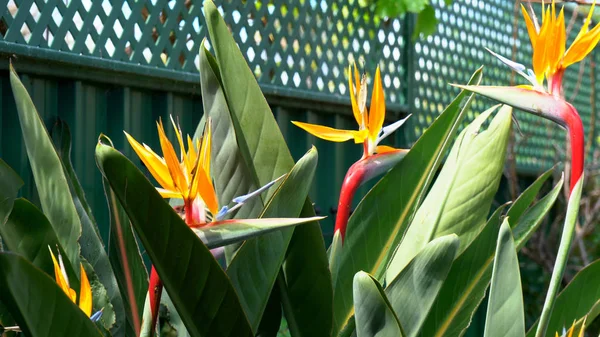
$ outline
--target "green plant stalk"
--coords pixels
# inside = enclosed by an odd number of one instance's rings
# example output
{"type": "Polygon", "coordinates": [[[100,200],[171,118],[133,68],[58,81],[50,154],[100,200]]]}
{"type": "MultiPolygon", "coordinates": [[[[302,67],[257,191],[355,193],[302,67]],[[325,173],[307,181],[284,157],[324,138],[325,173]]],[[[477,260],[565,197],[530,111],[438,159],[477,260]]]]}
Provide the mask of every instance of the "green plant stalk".
{"type": "Polygon", "coordinates": [[[558,252],[553,271],[548,291],[545,300],[538,326],[536,332],[536,337],[544,337],[549,323],[555,301],[567,263],[568,257],[572,244],[575,232],[584,176],[583,173],[572,191],[569,199],[565,222],[558,252]]]}

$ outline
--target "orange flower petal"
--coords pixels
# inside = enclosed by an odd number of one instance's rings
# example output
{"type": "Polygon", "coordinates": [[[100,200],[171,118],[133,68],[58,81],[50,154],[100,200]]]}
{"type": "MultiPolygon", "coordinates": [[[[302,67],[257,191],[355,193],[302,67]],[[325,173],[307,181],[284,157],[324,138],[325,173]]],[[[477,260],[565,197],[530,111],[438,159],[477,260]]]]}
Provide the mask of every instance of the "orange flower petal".
{"type": "Polygon", "coordinates": [[[183,197],[181,193],[180,192],[168,190],[160,188],[156,188],[156,189],[163,198],[171,198],[182,199],[183,197]]]}
{"type": "Polygon", "coordinates": [[[319,125],[312,124],[293,121],[292,123],[297,126],[303,129],[313,135],[319,138],[330,141],[337,142],[343,142],[352,139],[354,139],[356,143],[362,143],[366,138],[367,134],[366,130],[362,130],[365,132],[349,130],[341,130],[319,125]]]}
{"type": "Polygon", "coordinates": [[[140,159],[148,169],[151,174],[162,187],[168,189],[173,189],[174,185],[166,165],[162,159],[147,147],[144,146],[138,142],[130,135],[126,132],[124,132],[128,141],[140,159]]]}
{"type": "Polygon", "coordinates": [[[201,165],[198,165],[195,172],[194,179],[192,183],[197,192],[208,208],[214,217],[218,212],[218,203],[216,194],[211,181],[210,176],[206,172],[201,165]]]}
{"type": "Polygon", "coordinates": [[[371,100],[371,104],[369,114],[369,124],[368,122],[369,137],[373,140],[377,139],[377,135],[378,136],[382,128],[385,117],[385,99],[384,95],[379,67],[378,66],[375,74],[373,90],[371,100]]]}
{"type": "Polygon", "coordinates": [[[379,145],[378,147],[377,145],[375,152],[379,154],[384,153],[395,152],[400,150],[389,146],[383,145],[379,145]]]}
{"type": "Polygon", "coordinates": [[[400,150],[390,146],[384,145],[378,145],[375,149],[375,153],[380,153],[393,152],[400,151],[400,150]]]}
{"type": "Polygon", "coordinates": [[[80,268],[81,278],[80,283],[79,306],[82,311],[89,317],[90,317],[92,309],[92,296],[91,287],[86,273],[81,263],[80,268]]]}
{"type": "Polygon", "coordinates": [[[532,47],[535,49],[538,33],[536,29],[535,25],[531,19],[526,9],[522,3],[521,5],[521,9],[526,25],[528,33],[532,47]]]}
{"type": "Polygon", "coordinates": [[[185,150],[181,129],[176,125],[173,119],[172,115],[171,114],[170,119],[179,144],[181,153],[179,161],[184,163],[186,170],[187,168],[188,175],[190,171],[191,173],[192,167],[192,163],[189,162],[187,154],[185,150]]]}
{"type": "Polygon", "coordinates": [[[572,44],[567,51],[563,61],[563,67],[565,68],[584,59],[596,46],[600,40],[600,23],[597,25],[583,37],[575,40],[572,44]]]}
{"type": "Polygon", "coordinates": [[[188,134],[187,136],[188,150],[187,155],[188,153],[188,159],[190,163],[195,163],[196,161],[197,155],[193,140],[192,139],[188,134]]]}
{"type": "Polygon", "coordinates": [[[173,180],[175,189],[181,192],[184,199],[188,198],[188,184],[187,179],[182,169],[172,144],[168,139],[165,133],[162,121],[160,121],[157,124],[159,135],[160,142],[163,153],[164,158],[172,180],[173,180]]]}
{"type": "Polygon", "coordinates": [[[210,118],[208,118],[206,124],[206,128],[204,134],[199,152],[200,159],[199,160],[199,165],[201,165],[209,178],[210,176],[210,171],[211,151],[212,123],[210,118]]]}
{"type": "Polygon", "coordinates": [[[63,275],[61,268],[57,260],[50,247],[48,247],[50,251],[53,263],[56,283],[71,300],[75,303],[76,297],[75,291],[70,288],[67,281],[66,276],[63,275]]]}
{"type": "Polygon", "coordinates": [[[564,6],[561,10],[559,15],[555,22],[554,28],[555,32],[554,40],[553,46],[552,65],[551,65],[553,73],[557,71],[562,62],[563,58],[565,54],[566,38],[565,22],[564,13],[564,6]]]}
{"type": "Polygon", "coordinates": [[[357,103],[356,94],[357,93],[360,86],[360,83],[356,82],[356,87],[357,91],[355,93],[354,89],[352,77],[352,68],[353,67],[349,66],[348,71],[348,84],[353,114],[356,121],[359,126],[362,126],[362,115],[360,111],[357,103]]]}

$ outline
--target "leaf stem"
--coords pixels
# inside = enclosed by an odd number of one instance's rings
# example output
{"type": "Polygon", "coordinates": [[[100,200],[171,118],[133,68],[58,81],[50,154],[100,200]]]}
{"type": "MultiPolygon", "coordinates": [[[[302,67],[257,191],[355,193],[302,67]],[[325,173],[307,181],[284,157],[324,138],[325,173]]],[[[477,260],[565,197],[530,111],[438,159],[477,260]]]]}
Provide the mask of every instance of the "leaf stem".
{"type": "Polygon", "coordinates": [[[549,287],[545,300],[538,326],[536,332],[536,337],[544,337],[550,320],[554,304],[568,260],[568,256],[570,251],[575,233],[576,226],[583,181],[583,175],[581,175],[571,192],[570,196],[562,235],[557,256],[553,270],[549,287]]]}

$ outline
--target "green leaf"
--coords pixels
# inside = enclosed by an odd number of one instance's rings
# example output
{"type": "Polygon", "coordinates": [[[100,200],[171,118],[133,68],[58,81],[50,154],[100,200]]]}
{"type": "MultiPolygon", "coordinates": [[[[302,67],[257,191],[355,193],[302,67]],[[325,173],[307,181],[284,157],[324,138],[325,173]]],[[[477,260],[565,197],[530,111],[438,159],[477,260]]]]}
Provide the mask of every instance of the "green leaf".
{"type": "Polygon", "coordinates": [[[32,337],[61,336],[102,336],[94,324],[66,295],[56,284],[54,280],[20,256],[9,253],[0,253],[0,299],[9,309],[11,314],[25,334],[32,337]]]}
{"type": "Polygon", "coordinates": [[[380,16],[385,17],[393,18],[404,14],[408,12],[414,13],[418,13],[424,10],[429,4],[429,0],[378,0],[376,6],[375,13],[380,16]]]}
{"type": "Polygon", "coordinates": [[[555,168],[552,167],[541,175],[522,193],[512,205],[507,213],[507,217],[509,217],[511,223],[517,223],[520,219],[520,218],[535,199],[543,185],[552,174],[555,168]]]}
{"type": "Polygon", "coordinates": [[[65,251],[65,255],[74,266],[79,265],[80,248],[78,242],[81,232],[81,223],[72,199],[67,180],[64,174],[62,164],[45,127],[28,93],[11,65],[10,70],[10,80],[16,104],[23,136],[37,189],[43,211],[53,227],[59,241],[65,251]]]}
{"type": "Polygon", "coordinates": [[[509,218],[505,218],[503,224],[500,226],[494,260],[488,304],[484,337],[525,336],[525,329],[523,299],[518,259],[513,238],[508,222],[509,218]]]}
{"type": "Polygon", "coordinates": [[[385,291],[401,323],[407,337],[417,336],[446,278],[458,251],[459,241],[457,235],[451,234],[436,239],[427,244],[396,278],[388,286],[385,291]]]}
{"type": "MultiPolygon", "coordinates": [[[[103,186],[107,201],[110,218],[109,247],[108,248],[110,261],[121,293],[124,301],[125,312],[132,328],[135,330],[141,326],[141,322],[145,300],[148,288],[148,274],[141,255],[140,250],[128,217],[111,188],[109,182],[103,178],[103,186]]],[[[112,146],[112,142],[106,137],[101,137],[101,140],[107,145],[112,146]]]]}
{"type": "Polygon", "coordinates": [[[110,302],[114,308],[103,313],[103,322],[106,322],[105,328],[111,330],[112,334],[118,335],[124,333],[126,317],[125,310],[119,287],[108,256],[99,232],[98,226],[92,215],[92,212],[72,165],[70,157],[71,145],[71,135],[67,123],[58,120],[52,129],[52,137],[58,153],[75,207],[81,223],[81,227],[82,231],[79,240],[81,247],[81,254],[92,267],[99,280],[103,285],[110,302]]]}
{"type": "Polygon", "coordinates": [[[292,227],[314,221],[322,220],[325,217],[312,217],[308,218],[285,218],[251,219],[234,219],[219,221],[206,226],[192,229],[209,249],[220,247],[230,244],[244,241],[252,238],[270,233],[279,230],[289,229],[292,227]]]}
{"type": "MultiPolygon", "coordinates": [[[[463,90],[424,133],[401,162],[391,169],[362,200],[349,220],[345,241],[337,256],[333,257],[331,268],[335,293],[334,299],[335,335],[346,325],[353,312],[352,293],[352,279],[356,272],[363,270],[381,280],[386,267],[394,251],[392,247],[396,247],[403,235],[408,224],[441,163],[452,138],[461,122],[473,96],[463,90]],[[398,188],[388,188],[395,185],[398,188]]],[[[469,83],[479,83],[481,79],[481,70],[477,70],[472,77],[469,83]]]]}
{"type": "Polygon", "coordinates": [[[92,211],[87,201],[82,187],[73,168],[71,160],[71,134],[67,123],[60,119],[58,119],[51,129],[51,136],[55,147],[59,156],[65,172],[74,201],[78,200],[82,209],[93,224],[98,236],[100,236],[95,218],[94,219],[92,211]]]}
{"type": "Polygon", "coordinates": [[[414,29],[412,38],[415,39],[422,35],[426,37],[435,33],[437,29],[438,21],[435,15],[435,9],[432,5],[428,5],[418,13],[414,29]]]}
{"type": "MultiPolygon", "coordinates": [[[[421,335],[425,337],[462,336],[469,325],[476,310],[483,299],[491,278],[495,244],[498,237],[500,223],[499,216],[502,210],[496,211],[489,220],[484,229],[462,255],[455,261],[435,303],[424,325],[421,335]]],[[[537,203],[531,207],[521,216],[516,210],[521,208],[510,208],[515,210],[514,214],[519,220],[512,229],[517,251],[523,246],[538,227],[553,205],[561,191],[563,180],[561,179],[548,194],[537,203]]],[[[514,205],[525,203],[533,189],[537,189],[547,177],[545,173],[515,201],[514,205]]]]}
{"type": "Polygon", "coordinates": [[[23,181],[19,176],[11,167],[0,158],[0,226],[3,226],[6,222],[13,207],[13,204],[18,194],[19,189],[23,186],[23,181]]]}
{"type": "Polygon", "coordinates": [[[272,291],[257,331],[256,337],[276,337],[278,333],[279,329],[281,325],[282,317],[281,294],[278,287],[278,284],[276,283],[272,291]]]}
{"type": "MultiPolygon", "coordinates": [[[[100,280],[92,266],[89,262],[82,258],[82,263],[89,280],[92,292],[93,301],[92,314],[98,311],[102,310],[103,312],[99,322],[95,322],[102,327],[108,329],[115,324],[116,319],[115,314],[116,314],[113,306],[109,299],[109,296],[107,290],[100,280]]],[[[118,336],[123,335],[125,332],[121,331],[114,334],[118,336]]]]}
{"type": "MultiPolygon", "coordinates": [[[[160,331],[159,336],[164,337],[188,337],[189,335],[182,320],[175,307],[168,293],[169,292],[164,291],[161,297],[161,308],[159,314],[159,320],[161,327],[160,331]]],[[[151,313],[149,306],[147,310],[151,313]]]]}
{"type": "MultiPolygon", "coordinates": [[[[228,205],[235,197],[249,193],[259,188],[258,179],[255,172],[249,168],[240,151],[235,131],[230,113],[221,84],[219,69],[215,59],[206,49],[203,41],[200,50],[200,76],[203,101],[204,115],[196,130],[195,139],[199,139],[204,129],[205,117],[210,117],[212,124],[211,164],[213,168],[212,175],[215,182],[215,188],[220,205],[228,205]]],[[[264,203],[262,194],[260,197],[249,200],[243,207],[232,213],[230,217],[245,219],[257,218],[262,211],[264,203]]],[[[234,255],[241,243],[224,247],[227,265],[229,265],[234,255]]]]}
{"type": "Polygon", "coordinates": [[[400,323],[383,289],[376,279],[364,272],[358,272],[355,276],[353,282],[353,293],[354,303],[356,310],[355,316],[356,332],[358,337],[401,337],[405,336],[400,323]]]}
{"type": "MultiPolygon", "coordinates": [[[[274,284],[284,259],[284,254],[292,237],[293,229],[285,229],[245,242],[240,248],[228,267],[227,272],[239,296],[243,307],[248,316],[253,332],[257,329],[274,284]]],[[[274,215],[285,214],[292,216],[299,214],[306,198],[315,172],[318,158],[317,149],[313,148],[299,160],[282,183],[273,197],[268,203],[261,217],[270,217],[274,215]]]]}
{"type": "Polygon", "coordinates": [[[497,108],[497,106],[486,111],[480,115],[462,131],[451,150],[447,160],[427,196],[415,215],[387,270],[386,279],[391,281],[427,243],[435,238],[454,233],[460,238],[459,255],[467,248],[483,228],[502,175],[511,122],[512,107],[503,105],[491,122],[487,130],[480,132],[480,127],[497,108]]]}
{"type": "MultiPolygon", "coordinates": [[[[249,169],[238,147],[238,143],[227,103],[218,77],[219,71],[215,58],[204,48],[204,41],[200,51],[200,74],[202,94],[202,99],[205,115],[211,119],[212,123],[211,161],[213,178],[219,205],[228,205],[237,196],[244,195],[256,190],[260,187],[254,172],[249,169]]],[[[263,208],[262,196],[250,200],[231,216],[242,219],[258,218],[263,208]]],[[[195,138],[199,138],[203,129],[199,127],[195,138]]]]}
{"type": "MultiPolygon", "coordinates": [[[[34,205],[26,199],[19,198],[15,200],[13,209],[8,219],[0,228],[0,233],[6,245],[9,250],[22,256],[50,276],[54,278],[54,267],[48,247],[55,249],[56,246],[63,255],[65,250],[60,244],[54,230],[45,215],[34,205]]],[[[66,271],[69,278],[71,288],[79,292],[79,281],[75,269],[68,259],[63,259],[66,271]]]]}
{"type": "Polygon", "coordinates": [[[96,149],[96,158],[99,168],[129,216],[131,222],[179,313],[191,336],[250,336],[252,332],[233,287],[222,269],[210,252],[178,215],[161,197],[154,187],[138,169],[124,156],[109,146],[99,144],[96,149]]]}
{"type": "MultiPolygon", "coordinates": [[[[257,82],[214,4],[210,1],[205,1],[204,6],[207,25],[215,52],[221,81],[230,112],[240,152],[247,165],[254,173],[258,179],[256,186],[261,186],[288,172],[292,167],[294,162],[267,102],[263,95],[257,82]]],[[[285,262],[283,266],[284,278],[280,284],[281,296],[287,300],[289,305],[284,307],[286,317],[290,323],[295,323],[295,335],[316,336],[329,336],[332,324],[332,287],[323,237],[318,222],[296,227],[287,251],[277,253],[285,256],[285,262]]],[[[306,200],[300,217],[314,217],[314,211],[309,200],[306,200]]],[[[270,194],[266,194],[263,200],[270,199],[270,194]]],[[[280,214],[279,216],[289,216],[289,214],[280,214]]]]}
{"type": "MultiPolygon", "coordinates": [[[[571,281],[558,296],[551,316],[545,336],[554,336],[555,332],[562,332],[562,327],[569,327],[575,321],[587,316],[586,326],[591,324],[600,312],[600,287],[598,287],[598,279],[600,279],[600,260],[596,260],[577,273],[571,281]]],[[[534,337],[538,322],[536,321],[527,334],[527,337],[534,337]]]]}

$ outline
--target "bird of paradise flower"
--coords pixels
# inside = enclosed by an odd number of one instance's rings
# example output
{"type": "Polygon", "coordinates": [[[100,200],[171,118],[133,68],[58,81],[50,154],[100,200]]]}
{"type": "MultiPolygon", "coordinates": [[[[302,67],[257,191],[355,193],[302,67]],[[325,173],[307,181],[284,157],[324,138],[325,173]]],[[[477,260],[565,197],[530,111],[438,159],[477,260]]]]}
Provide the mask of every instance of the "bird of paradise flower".
{"type": "Polygon", "coordinates": [[[370,109],[366,109],[367,93],[367,87],[366,74],[361,77],[355,64],[354,68],[349,67],[348,72],[350,97],[353,115],[358,125],[358,130],[341,130],[325,126],[293,121],[292,123],[313,135],[322,139],[335,142],[341,142],[352,140],[358,144],[363,143],[363,156],[348,169],[341,188],[335,224],[334,235],[344,239],[353,197],[359,186],[365,182],[385,172],[405,156],[407,150],[394,148],[389,146],[379,145],[381,141],[398,129],[406,120],[409,116],[383,128],[385,117],[385,98],[379,66],[377,68],[373,82],[370,109]]]}

